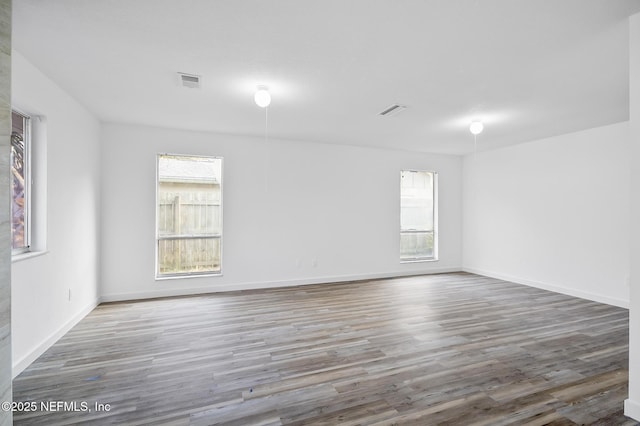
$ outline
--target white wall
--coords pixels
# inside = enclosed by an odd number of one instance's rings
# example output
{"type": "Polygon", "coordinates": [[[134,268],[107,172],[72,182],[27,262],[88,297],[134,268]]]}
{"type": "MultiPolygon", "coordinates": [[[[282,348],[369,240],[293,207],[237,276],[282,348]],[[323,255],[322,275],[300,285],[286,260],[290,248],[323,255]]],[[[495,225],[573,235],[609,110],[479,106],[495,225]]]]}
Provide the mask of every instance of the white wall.
{"type": "Polygon", "coordinates": [[[46,117],[46,168],[34,171],[45,171],[47,189],[45,218],[47,227],[40,226],[40,230],[46,230],[46,251],[42,255],[15,262],[12,266],[12,326],[14,374],[18,373],[38,356],[96,305],[98,297],[100,210],[100,163],[99,158],[100,124],[91,114],[32,65],[15,50],[12,55],[13,77],[12,86],[13,104],[24,112],[46,117]]]}
{"type": "Polygon", "coordinates": [[[638,219],[640,215],[640,13],[630,17],[630,111],[631,143],[632,149],[630,157],[632,176],[630,198],[631,196],[631,239],[632,243],[631,252],[631,291],[630,310],[629,393],[629,397],[625,402],[625,414],[640,421],[640,365],[638,361],[640,357],[640,223],[638,219]]]}
{"type": "Polygon", "coordinates": [[[465,270],[620,306],[628,306],[629,242],[629,124],[625,122],[464,157],[463,192],[463,262],[465,270]]]}
{"type": "Polygon", "coordinates": [[[182,294],[432,272],[459,270],[461,266],[461,157],[433,155],[293,141],[268,141],[263,139],[112,124],[103,126],[102,143],[103,197],[102,300],[116,300],[175,294],[182,294]],[[155,155],[162,152],[224,156],[223,194],[224,199],[223,276],[155,281],[154,276],[155,236],[155,155]],[[399,189],[400,169],[437,170],[440,181],[440,260],[436,262],[399,264],[399,189]]]}

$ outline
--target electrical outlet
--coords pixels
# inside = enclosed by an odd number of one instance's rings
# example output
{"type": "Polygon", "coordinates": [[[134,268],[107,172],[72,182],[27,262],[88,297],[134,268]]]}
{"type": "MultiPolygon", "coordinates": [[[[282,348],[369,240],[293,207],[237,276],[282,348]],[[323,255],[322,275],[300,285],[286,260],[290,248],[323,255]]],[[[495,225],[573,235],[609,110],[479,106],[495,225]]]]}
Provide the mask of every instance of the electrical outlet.
{"type": "Polygon", "coordinates": [[[315,258],[313,258],[311,262],[313,268],[314,266],[314,268],[317,267],[318,263],[317,259],[315,258]]]}
{"type": "Polygon", "coordinates": [[[68,301],[71,301],[71,290],[69,287],[68,292],[68,301]]]}

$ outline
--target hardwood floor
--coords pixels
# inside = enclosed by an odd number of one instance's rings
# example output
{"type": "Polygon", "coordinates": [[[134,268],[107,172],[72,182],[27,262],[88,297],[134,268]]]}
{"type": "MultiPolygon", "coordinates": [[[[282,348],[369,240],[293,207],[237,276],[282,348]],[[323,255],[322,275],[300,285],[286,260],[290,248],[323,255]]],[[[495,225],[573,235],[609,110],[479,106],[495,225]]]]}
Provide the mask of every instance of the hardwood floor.
{"type": "Polygon", "coordinates": [[[237,292],[100,305],[13,381],[15,402],[59,401],[76,403],[79,411],[42,411],[14,413],[15,424],[154,424],[301,425],[305,424],[526,425],[636,425],[623,415],[623,402],[627,395],[628,312],[623,309],[471,274],[458,273],[383,280],[237,292]],[[96,411],[95,404],[110,404],[109,411],[96,411]]]}

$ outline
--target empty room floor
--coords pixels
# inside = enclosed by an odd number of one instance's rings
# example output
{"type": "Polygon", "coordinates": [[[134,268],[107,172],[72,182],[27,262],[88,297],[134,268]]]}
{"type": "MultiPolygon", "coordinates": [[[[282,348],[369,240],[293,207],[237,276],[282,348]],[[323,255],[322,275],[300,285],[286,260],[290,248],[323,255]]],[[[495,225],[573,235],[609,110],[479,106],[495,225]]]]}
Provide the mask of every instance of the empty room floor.
{"type": "Polygon", "coordinates": [[[100,305],[13,381],[14,402],[62,401],[57,410],[14,413],[15,424],[167,424],[296,425],[309,424],[524,425],[565,424],[636,425],[623,415],[623,401],[627,397],[628,365],[628,310],[468,273],[454,273],[391,279],[234,292],[100,305]]]}

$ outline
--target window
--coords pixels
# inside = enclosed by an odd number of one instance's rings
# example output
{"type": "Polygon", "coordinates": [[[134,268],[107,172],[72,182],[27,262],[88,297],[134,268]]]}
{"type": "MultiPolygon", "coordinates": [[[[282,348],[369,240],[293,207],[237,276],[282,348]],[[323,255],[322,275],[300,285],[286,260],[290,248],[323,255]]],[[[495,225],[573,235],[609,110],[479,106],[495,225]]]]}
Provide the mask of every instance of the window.
{"type": "Polygon", "coordinates": [[[222,201],[222,159],[212,157],[170,155],[160,154],[157,160],[157,243],[156,275],[158,278],[165,277],[221,274],[222,201]]]}
{"type": "Polygon", "coordinates": [[[436,236],[437,218],[436,199],[437,177],[436,172],[418,171],[401,171],[401,205],[400,254],[400,261],[410,261],[433,260],[437,259],[437,240],[436,236]]]}
{"type": "Polygon", "coordinates": [[[30,196],[31,182],[30,153],[31,118],[16,111],[12,111],[11,153],[10,151],[11,177],[12,249],[12,254],[20,254],[30,250],[30,218],[31,200],[30,196]]]}

